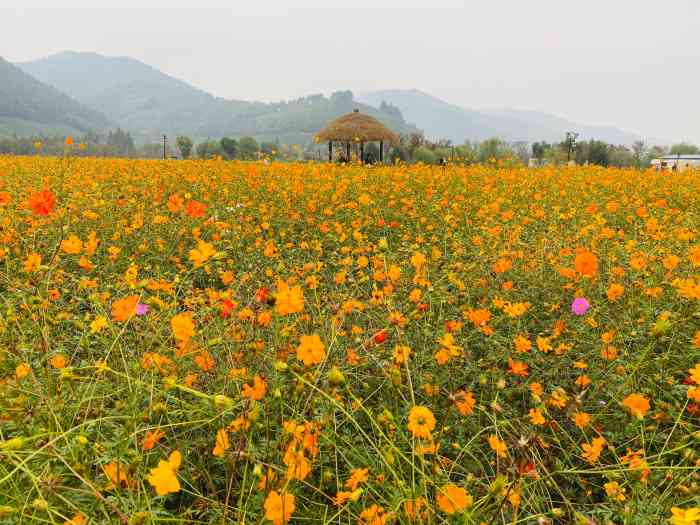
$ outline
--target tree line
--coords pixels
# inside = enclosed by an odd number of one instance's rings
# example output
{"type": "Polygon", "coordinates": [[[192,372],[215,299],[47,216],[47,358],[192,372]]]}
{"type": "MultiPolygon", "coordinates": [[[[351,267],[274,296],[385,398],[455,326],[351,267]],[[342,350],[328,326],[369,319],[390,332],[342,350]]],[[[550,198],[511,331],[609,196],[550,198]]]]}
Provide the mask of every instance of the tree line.
{"type": "MultiPolygon", "coordinates": [[[[390,162],[421,163],[435,165],[448,162],[467,164],[500,161],[527,164],[533,159],[539,164],[560,164],[573,161],[577,164],[646,168],[652,159],[665,155],[700,154],[700,147],[684,142],[669,146],[649,146],[640,140],[630,146],[616,145],[593,139],[578,142],[569,135],[558,143],[538,142],[531,144],[524,142],[508,142],[495,137],[479,142],[466,141],[462,144],[454,144],[448,140],[429,141],[420,132],[402,136],[399,144],[385,151],[385,159],[390,162]]],[[[162,143],[136,145],[131,133],[117,128],[104,134],[90,133],[75,138],[71,154],[79,156],[152,158],[180,158],[256,160],[262,158],[282,160],[324,160],[327,153],[325,146],[310,143],[305,146],[275,142],[258,142],[254,137],[224,137],[218,140],[206,140],[196,144],[187,136],[182,135],[162,143]]],[[[9,137],[0,139],[0,154],[27,155],[60,155],[66,153],[65,136],[39,137],[9,137]]],[[[367,143],[364,150],[364,161],[370,163],[377,162],[380,156],[377,144],[367,143]]]]}

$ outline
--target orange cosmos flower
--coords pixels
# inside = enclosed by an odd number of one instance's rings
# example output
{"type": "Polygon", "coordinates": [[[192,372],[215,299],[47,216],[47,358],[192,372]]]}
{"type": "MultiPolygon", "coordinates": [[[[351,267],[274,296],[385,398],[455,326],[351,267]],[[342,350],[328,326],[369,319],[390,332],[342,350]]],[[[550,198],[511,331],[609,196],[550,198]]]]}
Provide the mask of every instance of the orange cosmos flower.
{"type": "Polygon", "coordinates": [[[583,456],[590,464],[594,464],[598,460],[603,448],[605,442],[604,438],[597,437],[592,440],[591,444],[585,443],[582,446],[583,452],[583,456]]]}
{"type": "Polygon", "coordinates": [[[87,518],[84,514],[80,513],[76,513],[71,519],[65,520],[63,525],[85,525],[87,522],[87,518]]]}
{"type": "Polygon", "coordinates": [[[700,385],[700,363],[697,363],[694,368],[688,369],[688,370],[691,380],[696,384],[700,385]]]}
{"type": "Polygon", "coordinates": [[[46,189],[41,191],[30,194],[28,201],[28,205],[35,215],[42,216],[47,216],[52,212],[55,205],[55,195],[50,191],[46,189]]]}
{"type": "Polygon", "coordinates": [[[174,213],[182,209],[184,202],[183,198],[174,193],[168,198],[167,205],[168,210],[174,213]]]}
{"type": "Polygon", "coordinates": [[[53,368],[60,369],[65,368],[68,362],[66,356],[62,354],[55,354],[50,360],[50,362],[53,368]]]}
{"type": "Polygon", "coordinates": [[[126,472],[126,468],[123,464],[116,462],[112,462],[103,466],[103,470],[109,481],[107,486],[107,490],[113,490],[118,487],[126,487],[130,484],[126,472]]]}
{"type": "Polygon", "coordinates": [[[209,260],[212,256],[216,254],[216,250],[213,245],[202,240],[199,240],[197,247],[189,251],[188,258],[193,263],[195,267],[199,267],[209,260]]]}
{"type": "Polygon", "coordinates": [[[408,430],[412,433],[414,437],[421,438],[429,438],[436,425],[436,421],[432,412],[429,408],[422,406],[414,406],[409,413],[408,422],[408,430]]]}
{"type": "Polygon", "coordinates": [[[30,253],[25,260],[23,268],[26,273],[32,273],[38,270],[41,264],[42,259],[40,255],[36,253],[30,253]]]}
{"type": "Polygon", "coordinates": [[[15,369],[15,378],[19,380],[19,379],[23,379],[25,377],[31,372],[31,368],[28,363],[25,362],[18,365],[15,369]]]}
{"type": "Polygon", "coordinates": [[[314,335],[300,337],[300,344],[296,351],[297,357],[299,359],[303,362],[306,367],[321,363],[325,357],[325,347],[319,336],[314,334],[314,335]]]}
{"type": "Polygon", "coordinates": [[[260,400],[264,398],[266,394],[267,389],[267,385],[264,379],[260,375],[255,375],[254,377],[252,386],[248,384],[244,385],[242,390],[241,395],[252,400],[260,400]]]}
{"type": "Polygon", "coordinates": [[[112,318],[118,322],[127,322],[136,312],[136,307],[138,303],[138,296],[132,295],[125,298],[114,301],[111,311],[112,318]]]}
{"type": "Polygon", "coordinates": [[[513,361],[513,359],[509,357],[509,372],[514,375],[518,376],[525,377],[529,375],[528,368],[529,368],[527,364],[522,362],[517,361],[513,361]]]}
{"type": "Polygon", "coordinates": [[[390,515],[385,512],[384,508],[375,504],[373,504],[360,513],[358,524],[361,525],[384,525],[389,519],[390,515]]]}
{"type": "Polygon", "coordinates": [[[351,471],[351,473],[344,486],[350,490],[355,491],[359,486],[361,484],[367,481],[369,477],[368,475],[369,469],[365,468],[356,468],[351,471]]]}
{"type": "Polygon", "coordinates": [[[530,418],[531,423],[535,425],[543,425],[547,422],[539,409],[530,409],[528,414],[530,418]]]}
{"type": "Polygon", "coordinates": [[[504,273],[512,268],[512,262],[507,259],[500,259],[493,265],[492,269],[494,273],[504,273]]]}
{"type": "Polygon", "coordinates": [[[583,277],[592,277],[598,272],[598,259],[596,255],[587,250],[582,250],[577,253],[574,263],[576,271],[583,277]]]}
{"type": "Polygon", "coordinates": [[[195,325],[190,313],[182,313],[173,317],[170,322],[172,331],[175,338],[179,341],[185,343],[195,334],[195,325]]]}
{"type": "Polygon", "coordinates": [[[213,358],[210,353],[206,351],[202,351],[197,354],[194,359],[195,362],[200,369],[206,372],[210,372],[215,366],[215,362],[213,358]]]}
{"type": "Polygon", "coordinates": [[[406,362],[410,359],[411,351],[410,347],[402,345],[395,345],[392,356],[396,364],[402,364],[406,362]]]}
{"type": "Polygon", "coordinates": [[[273,525],[283,525],[289,522],[295,509],[295,499],[294,495],[283,492],[280,494],[273,490],[267,497],[264,503],[265,514],[265,518],[273,522],[273,525]]]}
{"type": "Polygon", "coordinates": [[[455,393],[453,397],[454,399],[456,409],[460,415],[465,416],[472,414],[474,408],[476,404],[476,401],[473,393],[469,391],[466,392],[461,390],[455,393]]]}
{"type": "Polygon", "coordinates": [[[449,483],[441,487],[436,497],[436,501],[439,509],[443,512],[450,515],[461,512],[471,506],[473,501],[472,497],[463,488],[451,483],[449,483]]]}
{"type": "Polygon", "coordinates": [[[622,403],[630,412],[634,416],[640,419],[644,417],[650,407],[649,401],[644,395],[633,393],[628,396],[624,399],[622,403]]]}
{"type": "Polygon", "coordinates": [[[289,287],[284,281],[279,281],[277,284],[277,292],[275,295],[275,309],[278,314],[285,315],[302,312],[304,308],[304,297],[303,292],[300,286],[289,287]]]}
{"type": "Polygon", "coordinates": [[[700,245],[692,247],[689,251],[689,258],[693,266],[696,267],[700,266],[700,245]]]}
{"type": "Polygon", "coordinates": [[[187,204],[185,210],[186,214],[191,217],[196,218],[204,217],[204,213],[206,209],[205,205],[194,200],[190,200],[187,204]]]}
{"type": "Polygon", "coordinates": [[[680,262],[680,258],[674,255],[669,255],[662,260],[662,264],[664,268],[670,272],[676,268],[680,262]]]}
{"type": "Polygon", "coordinates": [[[624,293],[625,288],[621,285],[616,283],[611,284],[606,293],[607,297],[610,302],[614,302],[621,297],[624,293]]]}
{"type": "Polygon", "coordinates": [[[586,427],[590,423],[591,419],[590,415],[584,412],[575,412],[572,417],[573,422],[578,428],[582,429],[586,427]]]}
{"type": "Polygon", "coordinates": [[[159,429],[154,430],[156,431],[148,431],[142,442],[143,449],[147,451],[153,449],[156,443],[157,444],[166,434],[159,429]]]}
{"type": "Polygon", "coordinates": [[[528,338],[524,336],[520,335],[514,339],[515,348],[518,353],[526,353],[531,352],[532,344],[528,338]]]}
{"type": "Polygon", "coordinates": [[[500,457],[507,457],[507,446],[505,442],[500,439],[495,435],[489,435],[488,441],[490,448],[500,457]]]}
{"type": "Polygon", "coordinates": [[[64,143],[65,143],[66,146],[72,146],[74,143],[73,137],[71,136],[67,136],[64,143]]]}
{"type": "Polygon", "coordinates": [[[404,509],[406,514],[411,520],[420,519],[424,520],[427,519],[427,503],[425,499],[420,497],[418,498],[405,500],[404,505],[404,509]]]}
{"type": "Polygon", "coordinates": [[[219,457],[224,457],[225,451],[229,449],[231,445],[230,444],[228,433],[225,428],[220,428],[217,433],[215,446],[212,452],[213,455],[219,457]]]}
{"type": "Polygon", "coordinates": [[[68,254],[79,254],[82,250],[83,244],[80,238],[75,235],[71,235],[68,239],[63,240],[61,243],[61,247],[62,251],[68,254]]]}

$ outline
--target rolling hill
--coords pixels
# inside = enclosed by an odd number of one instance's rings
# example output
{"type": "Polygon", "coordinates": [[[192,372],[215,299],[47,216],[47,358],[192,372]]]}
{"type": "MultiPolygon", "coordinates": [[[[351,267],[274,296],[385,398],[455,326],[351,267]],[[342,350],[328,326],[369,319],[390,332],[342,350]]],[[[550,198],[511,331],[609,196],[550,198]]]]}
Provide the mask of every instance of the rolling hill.
{"type": "Polygon", "coordinates": [[[434,139],[446,138],[460,144],[466,140],[479,141],[492,137],[498,137],[512,142],[519,141],[533,142],[537,141],[560,142],[568,131],[576,131],[580,133],[580,138],[585,140],[593,138],[616,144],[630,144],[639,138],[637,135],[611,127],[593,126],[576,123],[547,113],[507,109],[497,110],[475,110],[463,108],[417,90],[381,90],[358,94],[357,99],[365,103],[377,107],[383,102],[391,103],[399,108],[406,120],[414,124],[425,132],[426,137],[434,139]]]}
{"type": "Polygon", "coordinates": [[[17,64],[23,71],[50,85],[73,96],[82,103],[104,113],[121,127],[131,132],[137,142],[158,142],[164,133],[170,136],[182,134],[191,136],[197,141],[209,138],[250,135],[260,140],[278,140],[288,143],[305,143],[329,120],[357,108],[377,118],[399,133],[407,133],[415,129],[405,123],[400,113],[393,108],[378,109],[355,102],[350,91],[338,92],[329,97],[314,95],[291,101],[270,104],[218,98],[139,61],[128,57],[108,57],[92,53],[63,52],[39,60],[17,64]]]}
{"type": "Polygon", "coordinates": [[[19,136],[64,134],[77,134],[107,129],[112,124],[106,116],[80,103],[54,88],[39,81],[0,57],[0,136],[19,136]]]}

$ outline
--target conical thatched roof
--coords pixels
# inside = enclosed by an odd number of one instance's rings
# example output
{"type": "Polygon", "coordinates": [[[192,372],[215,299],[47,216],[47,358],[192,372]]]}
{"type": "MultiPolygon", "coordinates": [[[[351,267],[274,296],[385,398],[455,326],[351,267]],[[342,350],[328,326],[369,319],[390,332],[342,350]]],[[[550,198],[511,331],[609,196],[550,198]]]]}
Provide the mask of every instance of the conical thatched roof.
{"type": "Polygon", "coordinates": [[[317,142],[327,141],[354,142],[363,141],[361,142],[382,141],[394,145],[399,144],[400,139],[398,135],[390,130],[375,118],[361,113],[356,109],[354,112],[347,114],[336,119],[327,124],[315,137],[317,142]]]}

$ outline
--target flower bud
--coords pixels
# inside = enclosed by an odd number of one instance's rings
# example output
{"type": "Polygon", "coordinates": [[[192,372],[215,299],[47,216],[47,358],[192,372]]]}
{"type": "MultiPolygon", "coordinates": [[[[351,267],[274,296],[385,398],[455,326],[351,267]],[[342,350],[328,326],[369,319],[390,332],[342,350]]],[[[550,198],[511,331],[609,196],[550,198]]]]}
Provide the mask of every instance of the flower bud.
{"type": "Polygon", "coordinates": [[[345,377],[341,370],[338,367],[334,367],[328,372],[327,376],[330,386],[337,387],[345,384],[345,377]]]}
{"type": "Polygon", "coordinates": [[[234,400],[224,395],[220,394],[214,396],[213,399],[215,406],[220,409],[228,409],[234,406],[234,400]]]}

